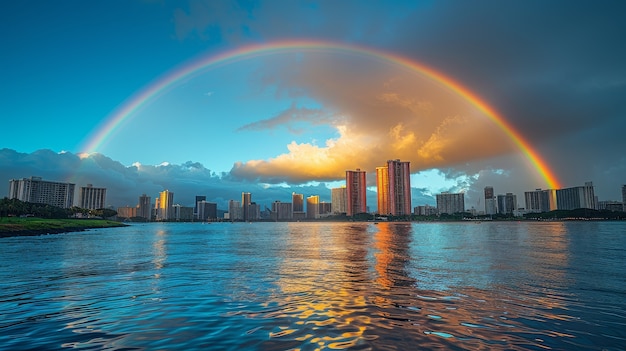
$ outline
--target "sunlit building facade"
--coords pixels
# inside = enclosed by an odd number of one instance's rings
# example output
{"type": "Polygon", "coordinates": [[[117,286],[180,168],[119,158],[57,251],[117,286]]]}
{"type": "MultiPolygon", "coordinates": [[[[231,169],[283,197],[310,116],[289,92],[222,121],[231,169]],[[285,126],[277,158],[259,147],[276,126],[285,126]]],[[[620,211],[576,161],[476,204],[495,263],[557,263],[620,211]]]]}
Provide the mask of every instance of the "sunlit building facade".
{"type": "Polygon", "coordinates": [[[313,195],[308,197],[307,196],[306,208],[307,218],[310,219],[318,219],[319,217],[319,196],[317,195],[313,195]]]}
{"type": "Polygon", "coordinates": [[[170,220],[174,218],[173,213],[174,197],[174,193],[168,190],[159,193],[159,196],[155,204],[156,212],[156,221],[165,221],[170,220]]]}
{"type": "Polygon", "coordinates": [[[79,207],[86,209],[100,209],[105,208],[106,196],[106,188],[96,188],[91,184],[89,184],[85,187],[80,187],[79,192],[79,207]]]}
{"type": "Polygon", "coordinates": [[[339,188],[335,188],[331,189],[331,213],[335,214],[339,214],[346,213],[346,187],[341,187],[339,188]]]}
{"type": "Polygon", "coordinates": [[[46,181],[39,177],[32,176],[31,178],[16,179],[9,180],[9,190],[8,199],[17,199],[21,201],[35,203],[46,204],[63,208],[69,208],[73,206],[75,188],[75,184],[69,183],[46,181]]]}
{"type": "Polygon", "coordinates": [[[361,213],[367,213],[366,186],[366,172],[359,169],[352,171],[346,171],[346,216],[352,216],[361,213]]]}
{"type": "Polygon", "coordinates": [[[387,160],[387,166],[376,168],[377,193],[378,213],[384,216],[388,214],[398,216],[411,214],[411,198],[410,175],[410,164],[408,161],[392,160],[387,160]]]}
{"type": "Polygon", "coordinates": [[[460,213],[465,211],[464,198],[464,193],[453,193],[443,192],[445,193],[436,194],[437,210],[438,214],[449,214],[460,213]]]}

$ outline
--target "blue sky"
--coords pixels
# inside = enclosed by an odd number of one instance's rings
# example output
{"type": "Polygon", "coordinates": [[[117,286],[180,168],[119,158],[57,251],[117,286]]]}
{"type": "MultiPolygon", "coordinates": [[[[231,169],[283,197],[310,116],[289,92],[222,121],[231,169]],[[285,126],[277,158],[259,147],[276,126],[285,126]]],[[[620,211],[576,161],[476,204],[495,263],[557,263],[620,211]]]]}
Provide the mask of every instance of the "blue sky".
{"type": "Polygon", "coordinates": [[[288,201],[291,191],[330,198],[326,188],[341,183],[337,170],[360,167],[373,174],[373,167],[393,157],[412,160],[414,205],[434,202],[432,195],[443,190],[466,191],[468,206],[478,206],[479,193],[485,185],[493,185],[497,193],[515,192],[522,207],[523,192],[546,186],[506,136],[465,101],[425,78],[396,66],[359,55],[293,53],[252,58],[214,68],[181,83],[135,114],[93,155],[79,157],[86,140],[119,107],[152,82],[193,59],[256,44],[285,40],[323,40],[372,48],[423,63],[456,80],[494,107],[524,136],[552,167],[565,187],[593,181],[600,200],[619,200],[619,187],[626,182],[626,142],[622,136],[626,126],[626,49],[622,42],[626,27],[619,15],[626,9],[622,2],[534,1],[431,2],[283,1],[220,2],[216,1],[20,1],[1,4],[0,111],[3,126],[0,146],[0,182],[35,175],[110,188],[108,196],[111,206],[134,205],[142,192],[153,195],[168,187],[182,205],[190,205],[195,194],[219,201],[239,198],[242,191],[251,191],[258,202],[288,201]],[[314,176],[308,168],[317,159],[329,172],[314,176]],[[295,159],[293,168],[285,167],[285,159],[295,159]]]}

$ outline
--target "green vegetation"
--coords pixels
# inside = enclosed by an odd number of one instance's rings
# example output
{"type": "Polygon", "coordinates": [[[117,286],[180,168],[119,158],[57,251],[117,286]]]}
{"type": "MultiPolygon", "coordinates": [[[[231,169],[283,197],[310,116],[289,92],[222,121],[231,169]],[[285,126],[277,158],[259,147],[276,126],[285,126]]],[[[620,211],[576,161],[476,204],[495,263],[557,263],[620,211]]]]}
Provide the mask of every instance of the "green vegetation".
{"type": "Polygon", "coordinates": [[[80,214],[84,216],[95,216],[105,218],[109,218],[118,215],[116,211],[109,209],[98,209],[92,210],[75,207],[67,209],[45,204],[24,202],[16,199],[10,199],[6,198],[0,199],[0,217],[18,216],[29,216],[43,218],[55,218],[59,219],[71,217],[76,217],[76,215],[80,214]]]}
{"type": "Polygon", "coordinates": [[[81,231],[86,229],[116,227],[125,226],[125,224],[113,221],[98,219],[46,219],[31,217],[26,218],[14,217],[0,217],[0,237],[28,235],[35,235],[51,233],[59,233],[75,231],[81,231]]]}

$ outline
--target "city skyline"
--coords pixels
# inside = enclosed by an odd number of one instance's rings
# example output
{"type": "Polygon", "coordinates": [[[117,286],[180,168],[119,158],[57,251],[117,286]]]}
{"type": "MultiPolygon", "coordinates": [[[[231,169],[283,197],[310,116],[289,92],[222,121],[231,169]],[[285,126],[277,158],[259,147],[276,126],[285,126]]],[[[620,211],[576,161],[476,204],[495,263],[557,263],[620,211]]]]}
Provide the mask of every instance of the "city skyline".
{"type": "MultiPolygon", "coordinates": [[[[620,38],[626,27],[619,15],[626,5],[620,3],[592,4],[584,2],[431,3],[398,1],[390,5],[315,2],[308,6],[260,1],[253,6],[226,2],[129,3],[33,2],[3,3],[1,27],[6,34],[0,68],[5,84],[0,85],[0,112],[4,130],[0,147],[0,179],[15,179],[33,176],[107,188],[107,201],[123,205],[135,202],[135,191],[153,196],[168,188],[179,194],[215,194],[215,200],[225,204],[235,192],[267,193],[267,199],[284,199],[293,192],[311,194],[338,187],[347,169],[367,170],[367,203],[374,208],[375,169],[382,161],[397,158],[411,162],[412,205],[433,204],[436,193],[465,191],[467,205],[477,207],[489,185],[524,198],[524,192],[556,184],[568,188],[593,180],[599,199],[620,200],[618,189],[626,180],[626,141],[621,135],[626,126],[626,109],[620,101],[626,87],[626,52],[620,38]]],[[[8,195],[0,188],[0,197],[8,195]]]]}

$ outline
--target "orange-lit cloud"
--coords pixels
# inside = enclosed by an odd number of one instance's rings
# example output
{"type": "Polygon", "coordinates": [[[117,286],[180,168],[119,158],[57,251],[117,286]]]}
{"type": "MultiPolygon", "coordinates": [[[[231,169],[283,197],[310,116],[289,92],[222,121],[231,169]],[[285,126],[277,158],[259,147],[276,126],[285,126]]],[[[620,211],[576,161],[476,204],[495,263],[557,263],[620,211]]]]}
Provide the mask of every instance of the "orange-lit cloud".
{"type": "Polygon", "coordinates": [[[516,148],[492,121],[460,96],[451,92],[436,82],[406,69],[361,57],[332,57],[327,54],[308,54],[305,58],[290,60],[288,54],[264,67],[266,74],[259,80],[259,84],[276,89],[278,95],[291,96],[295,102],[301,98],[315,101],[321,108],[309,108],[292,102],[291,107],[271,118],[241,127],[240,132],[261,132],[281,127],[294,131],[295,123],[324,124],[335,129],[336,135],[318,143],[305,139],[292,141],[286,148],[286,152],[264,160],[244,160],[234,165],[231,174],[237,177],[270,181],[306,182],[312,180],[332,180],[344,178],[346,170],[358,168],[371,171],[389,159],[411,160],[412,171],[449,166],[511,152],[516,148]]]}

